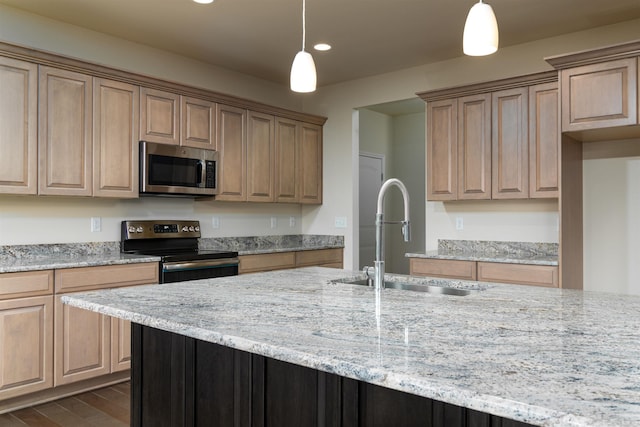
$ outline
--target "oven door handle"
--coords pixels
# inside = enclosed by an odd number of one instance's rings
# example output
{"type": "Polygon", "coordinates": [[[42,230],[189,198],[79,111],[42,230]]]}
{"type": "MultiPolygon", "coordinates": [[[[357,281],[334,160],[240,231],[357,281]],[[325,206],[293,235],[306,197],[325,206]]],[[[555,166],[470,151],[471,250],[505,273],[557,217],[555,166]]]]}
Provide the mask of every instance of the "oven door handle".
{"type": "Polygon", "coordinates": [[[166,272],[197,269],[212,268],[238,265],[239,261],[238,258],[223,258],[225,259],[201,260],[194,261],[174,262],[167,262],[162,264],[162,269],[166,272]]]}

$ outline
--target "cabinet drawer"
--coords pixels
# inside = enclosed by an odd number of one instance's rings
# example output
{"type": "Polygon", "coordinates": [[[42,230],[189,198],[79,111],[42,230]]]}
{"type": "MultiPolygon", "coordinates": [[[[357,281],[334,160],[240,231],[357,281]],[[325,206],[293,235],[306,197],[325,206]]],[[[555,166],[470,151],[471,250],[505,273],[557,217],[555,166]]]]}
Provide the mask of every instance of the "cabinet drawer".
{"type": "Polygon", "coordinates": [[[462,279],[465,280],[476,280],[476,261],[447,260],[419,258],[410,258],[410,274],[412,275],[462,279]]]}
{"type": "Polygon", "coordinates": [[[251,255],[245,255],[239,256],[239,274],[261,271],[269,271],[281,269],[294,268],[296,259],[295,252],[284,252],[280,253],[259,254],[251,255]]]}
{"type": "Polygon", "coordinates": [[[296,253],[296,266],[304,266],[332,264],[333,265],[342,263],[343,257],[343,249],[323,249],[321,250],[317,250],[301,251],[296,253]]]}
{"type": "Polygon", "coordinates": [[[62,269],[55,271],[55,289],[56,293],[61,293],[94,289],[158,283],[159,268],[157,263],[137,263],[131,264],[89,267],[62,269]]]}
{"type": "Polygon", "coordinates": [[[478,262],[477,272],[479,281],[497,282],[552,287],[558,287],[558,267],[554,266],[527,265],[519,264],[490,263],[484,262],[478,262]]]}
{"type": "Polygon", "coordinates": [[[0,300],[19,297],[45,295],[53,293],[53,278],[54,280],[53,270],[41,270],[36,271],[9,273],[0,274],[0,300]]]}

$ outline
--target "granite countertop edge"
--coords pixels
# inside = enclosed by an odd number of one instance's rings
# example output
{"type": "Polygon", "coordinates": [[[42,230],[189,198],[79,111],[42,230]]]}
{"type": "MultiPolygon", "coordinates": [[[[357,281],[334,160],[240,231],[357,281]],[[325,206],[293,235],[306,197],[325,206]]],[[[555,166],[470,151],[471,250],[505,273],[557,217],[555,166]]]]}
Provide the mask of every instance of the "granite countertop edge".
{"type": "Polygon", "coordinates": [[[0,273],[26,272],[31,271],[100,266],[131,264],[137,263],[158,262],[162,259],[157,256],[133,255],[117,253],[118,254],[112,254],[90,255],[78,257],[72,257],[61,255],[54,255],[47,257],[19,258],[8,260],[0,260],[0,273]]]}

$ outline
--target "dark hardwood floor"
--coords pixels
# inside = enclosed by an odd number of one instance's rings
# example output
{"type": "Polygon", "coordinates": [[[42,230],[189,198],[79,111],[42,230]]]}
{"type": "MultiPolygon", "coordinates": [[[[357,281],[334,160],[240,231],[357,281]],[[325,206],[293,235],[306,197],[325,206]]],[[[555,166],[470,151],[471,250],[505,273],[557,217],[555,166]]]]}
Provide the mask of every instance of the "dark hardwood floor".
{"type": "Polygon", "coordinates": [[[0,426],[5,427],[29,426],[34,427],[127,427],[130,423],[130,382],[126,382],[80,394],[70,397],[24,409],[0,415],[0,426]]]}

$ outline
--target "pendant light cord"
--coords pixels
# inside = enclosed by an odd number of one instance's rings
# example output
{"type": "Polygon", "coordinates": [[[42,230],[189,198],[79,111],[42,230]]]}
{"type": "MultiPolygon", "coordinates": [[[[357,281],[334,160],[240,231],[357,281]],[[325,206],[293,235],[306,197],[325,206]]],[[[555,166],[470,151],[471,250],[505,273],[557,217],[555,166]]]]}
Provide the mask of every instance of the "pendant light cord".
{"type": "Polygon", "coordinates": [[[302,51],[306,50],[305,49],[306,28],[306,18],[305,20],[306,12],[306,0],[303,0],[302,17],[302,30],[303,28],[302,37],[302,51]]]}

